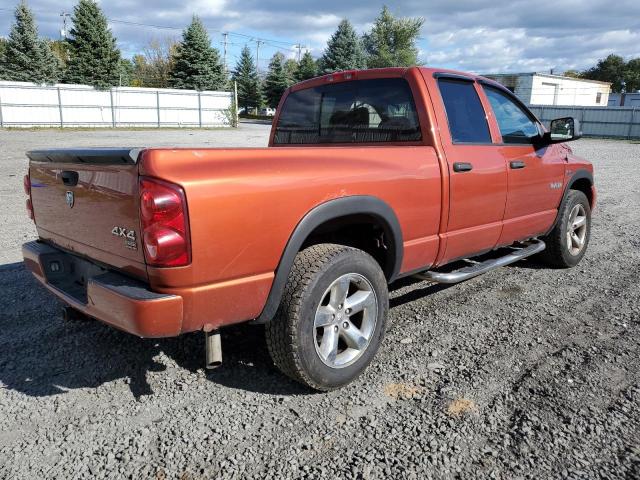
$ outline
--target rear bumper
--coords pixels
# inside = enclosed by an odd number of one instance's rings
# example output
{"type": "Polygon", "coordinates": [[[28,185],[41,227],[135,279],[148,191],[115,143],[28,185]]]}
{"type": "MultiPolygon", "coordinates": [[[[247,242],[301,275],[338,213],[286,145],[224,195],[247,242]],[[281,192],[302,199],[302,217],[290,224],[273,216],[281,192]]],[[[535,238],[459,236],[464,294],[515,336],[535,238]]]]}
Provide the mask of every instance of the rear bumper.
{"type": "Polygon", "coordinates": [[[181,331],[183,319],[183,300],[181,296],[153,292],[143,283],[120,274],[108,271],[90,262],[40,242],[30,242],[23,245],[22,249],[25,265],[41,283],[63,301],[87,315],[95,318],[114,327],[139,336],[152,338],[177,336],[181,331]],[[77,282],[81,277],[83,282],[77,282]]]}

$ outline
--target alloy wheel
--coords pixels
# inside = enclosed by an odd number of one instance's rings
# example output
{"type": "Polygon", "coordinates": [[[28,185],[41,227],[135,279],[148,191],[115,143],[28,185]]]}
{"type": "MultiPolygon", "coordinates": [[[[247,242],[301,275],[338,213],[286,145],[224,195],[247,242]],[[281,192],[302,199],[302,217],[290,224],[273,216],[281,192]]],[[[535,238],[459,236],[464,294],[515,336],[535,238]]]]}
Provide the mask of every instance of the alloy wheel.
{"type": "Polygon", "coordinates": [[[354,363],[366,350],[374,333],[378,314],[378,300],[372,285],[365,277],[359,274],[351,273],[343,275],[334,281],[326,290],[316,311],[314,322],[316,352],[324,364],[332,368],[344,368],[354,363]]]}
{"type": "Polygon", "coordinates": [[[570,255],[577,256],[582,250],[586,242],[588,218],[584,207],[582,204],[578,204],[573,207],[569,216],[567,231],[567,245],[570,255]]]}

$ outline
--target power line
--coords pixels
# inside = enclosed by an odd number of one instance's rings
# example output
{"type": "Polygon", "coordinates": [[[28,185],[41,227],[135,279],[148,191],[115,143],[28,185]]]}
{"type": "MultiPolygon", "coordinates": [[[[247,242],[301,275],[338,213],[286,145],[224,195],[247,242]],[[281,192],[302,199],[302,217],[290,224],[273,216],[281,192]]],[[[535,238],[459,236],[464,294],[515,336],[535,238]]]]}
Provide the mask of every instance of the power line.
{"type": "MultiPolygon", "coordinates": [[[[266,45],[281,51],[292,52],[296,52],[295,48],[291,48],[294,42],[283,40],[270,39],[242,33],[229,31],[224,32],[218,29],[208,28],[206,29],[210,32],[214,32],[242,38],[246,39],[251,42],[261,42],[261,45],[266,45]],[[285,47],[284,45],[289,46],[289,48],[285,47]]],[[[156,29],[176,31],[183,31],[185,28],[178,27],[125,20],[114,18],[106,18],[111,23],[132,26],[155,28],[156,29]]],[[[0,7],[0,11],[14,11],[14,9],[0,7]]],[[[41,11],[36,11],[36,13],[44,15],[50,15],[41,11]]],[[[240,45],[228,42],[229,45],[240,45]]],[[[213,42],[217,44],[221,44],[221,42],[213,42]]],[[[65,15],[70,16],[70,14],[65,15]]]]}

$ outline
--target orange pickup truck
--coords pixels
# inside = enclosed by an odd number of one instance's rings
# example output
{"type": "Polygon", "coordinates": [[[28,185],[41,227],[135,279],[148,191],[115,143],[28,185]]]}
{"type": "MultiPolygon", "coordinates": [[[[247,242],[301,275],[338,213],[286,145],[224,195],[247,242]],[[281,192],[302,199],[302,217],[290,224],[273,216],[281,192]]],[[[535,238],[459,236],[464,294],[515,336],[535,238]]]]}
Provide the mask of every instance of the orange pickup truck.
{"type": "Polygon", "coordinates": [[[596,195],[591,164],[575,156],[564,142],[580,138],[579,122],[572,118],[556,119],[547,130],[517,97],[501,85],[479,76],[438,69],[416,67],[342,72],[299,83],[286,90],[275,117],[268,148],[233,148],[54,149],[28,152],[30,163],[25,182],[28,213],[36,223],[39,239],[23,246],[24,261],[35,277],[69,306],[65,311],[81,313],[141,337],[164,337],[204,330],[207,365],[221,361],[219,328],[246,321],[265,325],[268,348],[276,365],[286,374],[318,391],[341,387],[358,376],[372,360],[383,338],[388,312],[388,284],[411,274],[435,282],[456,283],[535,254],[554,267],[572,267],[580,261],[589,243],[591,215],[596,195]]]}

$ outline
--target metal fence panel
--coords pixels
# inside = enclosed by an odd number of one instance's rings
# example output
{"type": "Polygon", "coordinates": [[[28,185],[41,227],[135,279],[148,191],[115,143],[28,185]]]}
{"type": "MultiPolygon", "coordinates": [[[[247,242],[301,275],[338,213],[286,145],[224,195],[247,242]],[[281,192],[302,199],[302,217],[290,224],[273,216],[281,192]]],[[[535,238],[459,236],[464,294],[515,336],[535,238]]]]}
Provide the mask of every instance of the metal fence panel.
{"type": "Polygon", "coordinates": [[[584,136],[623,138],[627,139],[640,138],[640,108],[628,107],[589,107],[537,106],[530,106],[532,111],[547,127],[551,121],[556,118],[571,116],[580,120],[584,136]]]}
{"type": "Polygon", "coordinates": [[[147,126],[160,127],[209,127],[232,126],[231,110],[234,96],[232,92],[222,92],[168,89],[156,89],[125,87],[116,87],[105,91],[97,90],[92,87],[81,85],[40,85],[23,82],[8,82],[0,81],[0,127],[23,127],[42,126],[65,127],[143,127],[147,126]]]}

